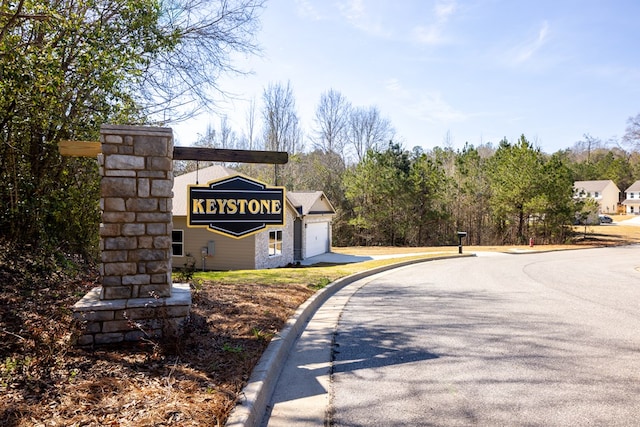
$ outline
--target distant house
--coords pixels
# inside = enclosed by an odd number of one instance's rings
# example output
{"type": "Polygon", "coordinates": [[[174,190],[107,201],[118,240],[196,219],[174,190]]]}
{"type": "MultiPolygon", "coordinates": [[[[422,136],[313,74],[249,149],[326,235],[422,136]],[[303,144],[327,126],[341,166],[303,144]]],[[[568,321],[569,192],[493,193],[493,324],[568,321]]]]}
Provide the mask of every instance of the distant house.
{"type": "Polygon", "coordinates": [[[609,213],[611,214],[616,213],[620,198],[620,191],[614,182],[610,180],[595,180],[593,181],[576,181],[574,184],[574,198],[579,200],[592,199],[598,203],[600,214],[609,213]]]}
{"type": "Polygon", "coordinates": [[[331,222],[335,214],[335,210],[327,198],[322,191],[314,191],[312,192],[287,192],[287,196],[291,204],[296,208],[298,215],[295,219],[294,226],[294,261],[302,260],[325,253],[330,252],[332,239],[331,228],[331,222]]]}
{"type": "Polygon", "coordinates": [[[629,214],[636,214],[640,213],[640,181],[635,181],[631,186],[626,189],[625,194],[625,199],[622,204],[625,208],[625,212],[629,214]]]}
{"type": "Polygon", "coordinates": [[[175,177],[173,189],[174,196],[172,209],[173,219],[172,247],[174,268],[183,266],[189,262],[195,262],[196,269],[213,270],[262,269],[281,267],[331,250],[331,222],[336,212],[322,191],[306,192],[286,192],[285,223],[282,227],[269,228],[243,238],[238,239],[211,232],[205,228],[192,228],[187,226],[188,185],[204,185],[209,182],[240,174],[236,170],[217,165],[175,177]]]}

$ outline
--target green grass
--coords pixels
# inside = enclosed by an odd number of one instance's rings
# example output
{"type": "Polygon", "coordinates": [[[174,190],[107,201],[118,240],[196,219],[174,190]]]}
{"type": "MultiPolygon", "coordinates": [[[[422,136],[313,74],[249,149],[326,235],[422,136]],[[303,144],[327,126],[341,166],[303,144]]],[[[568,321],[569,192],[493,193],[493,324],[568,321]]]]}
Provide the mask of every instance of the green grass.
{"type": "Polygon", "coordinates": [[[403,257],[383,260],[375,260],[357,263],[323,266],[318,266],[256,270],[219,271],[215,272],[196,272],[194,277],[205,281],[234,284],[251,284],[251,283],[268,285],[297,284],[305,284],[319,289],[334,281],[352,274],[382,266],[390,265],[404,261],[420,259],[430,259],[442,257],[442,254],[423,254],[425,255],[403,257]]]}

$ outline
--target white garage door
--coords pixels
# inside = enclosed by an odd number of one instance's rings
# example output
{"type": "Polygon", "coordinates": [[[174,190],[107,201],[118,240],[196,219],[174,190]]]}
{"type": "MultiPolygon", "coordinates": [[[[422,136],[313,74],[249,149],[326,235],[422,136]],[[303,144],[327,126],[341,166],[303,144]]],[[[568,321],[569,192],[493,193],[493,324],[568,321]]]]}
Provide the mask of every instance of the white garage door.
{"type": "Polygon", "coordinates": [[[310,257],[321,254],[326,253],[328,250],[329,245],[328,240],[328,222],[322,222],[320,223],[308,223],[306,229],[306,257],[310,257]]]}

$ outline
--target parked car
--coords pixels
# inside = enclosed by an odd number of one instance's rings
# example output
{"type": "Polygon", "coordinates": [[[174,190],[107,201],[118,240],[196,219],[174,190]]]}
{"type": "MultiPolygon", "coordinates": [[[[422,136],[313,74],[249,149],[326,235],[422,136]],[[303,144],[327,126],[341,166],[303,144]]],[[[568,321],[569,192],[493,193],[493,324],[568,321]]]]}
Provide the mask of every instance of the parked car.
{"type": "Polygon", "coordinates": [[[600,224],[610,224],[613,222],[612,218],[606,215],[599,215],[599,220],[600,224]]]}

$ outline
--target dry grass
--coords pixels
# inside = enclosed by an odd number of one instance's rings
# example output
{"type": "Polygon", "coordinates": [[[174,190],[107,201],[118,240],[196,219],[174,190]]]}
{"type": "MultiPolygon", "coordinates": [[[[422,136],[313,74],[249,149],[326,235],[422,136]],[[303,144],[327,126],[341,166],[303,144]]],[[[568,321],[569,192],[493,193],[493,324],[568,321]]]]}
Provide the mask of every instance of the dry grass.
{"type": "MultiPolygon", "coordinates": [[[[271,338],[302,303],[321,286],[340,277],[399,260],[378,260],[354,264],[244,272],[210,273],[198,276],[193,294],[193,309],[186,332],[180,341],[160,345],[150,342],[84,350],[69,346],[69,337],[75,326],[68,308],[95,284],[95,272],[73,280],[62,278],[45,287],[11,282],[3,271],[0,257],[0,398],[0,426],[214,426],[223,424],[234,406],[251,372],[271,338]]],[[[485,251],[560,250],[640,242],[640,226],[615,225],[587,226],[587,233],[572,245],[488,247],[465,247],[464,252],[485,251]]],[[[334,248],[335,252],[363,255],[405,255],[404,259],[457,253],[457,247],[439,248],[334,248]]],[[[584,233],[584,227],[576,227],[577,232],[584,233]]]]}

